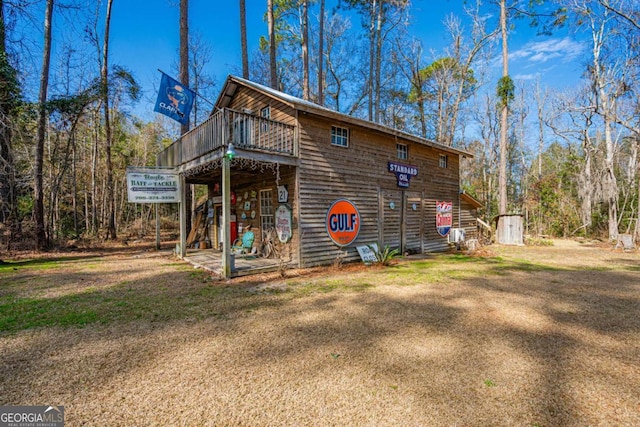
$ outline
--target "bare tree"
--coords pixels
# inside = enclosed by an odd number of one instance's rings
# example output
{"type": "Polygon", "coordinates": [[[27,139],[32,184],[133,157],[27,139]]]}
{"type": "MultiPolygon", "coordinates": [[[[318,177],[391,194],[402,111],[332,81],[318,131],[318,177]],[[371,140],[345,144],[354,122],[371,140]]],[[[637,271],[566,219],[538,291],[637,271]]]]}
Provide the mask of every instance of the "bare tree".
{"type": "Polygon", "coordinates": [[[351,26],[349,20],[337,14],[329,17],[325,30],[325,36],[326,48],[325,57],[327,73],[326,82],[325,104],[331,108],[341,112],[353,110],[355,105],[358,105],[360,101],[366,97],[366,92],[360,92],[358,99],[352,101],[352,103],[347,109],[346,106],[349,86],[356,83],[354,78],[356,73],[350,56],[356,49],[352,39],[346,36],[351,26]]]}
{"type": "Polygon", "coordinates": [[[368,75],[365,88],[368,104],[368,120],[378,122],[380,115],[380,108],[382,85],[382,78],[381,74],[384,44],[392,30],[404,21],[402,14],[408,4],[408,0],[345,0],[345,6],[352,8],[359,9],[367,26],[369,47],[368,56],[368,75]],[[396,12],[396,16],[391,16],[396,12]]]}
{"type": "MultiPolygon", "coordinates": [[[[188,13],[189,9],[189,0],[180,0],[180,12],[179,25],[180,29],[179,68],[179,77],[180,81],[184,86],[189,87],[189,17],[188,13]]],[[[185,217],[187,231],[191,230],[192,220],[192,215],[195,211],[195,189],[193,185],[188,185],[188,189],[185,189],[186,193],[186,204],[190,211],[185,217]]],[[[181,135],[187,133],[190,129],[190,121],[187,117],[187,122],[181,125],[181,135]]]]}
{"type": "Polygon", "coordinates": [[[34,212],[36,232],[36,249],[39,250],[45,249],[48,245],[48,240],[45,231],[44,204],[43,166],[44,162],[44,148],[47,117],[47,111],[46,106],[49,78],[50,61],[51,57],[52,27],[52,19],[54,4],[54,0],[47,0],[45,12],[44,29],[43,57],[40,78],[40,87],[38,99],[38,122],[36,138],[34,188],[34,212]]]}
{"type": "Polygon", "coordinates": [[[115,220],[115,203],[112,156],[111,150],[113,137],[112,132],[110,115],[109,94],[109,79],[108,74],[109,60],[109,42],[111,13],[113,0],[108,0],[105,21],[102,68],[101,69],[101,82],[102,102],[104,111],[105,131],[105,150],[106,158],[107,180],[106,184],[107,190],[108,219],[107,230],[107,237],[116,240],[117,234],[115,220]]]}
{"type": "Polygon", "coordinates": [[[324,106],[324,88],[326,84],[324,74],[324,41],[325,33],[324,35],[325,5],[325,0],[320,0],[319,22],[318,39],[318,101],[317,101],[319,105],[324,106]]]}
{"type": "Polygon", "coordinates": [[[249,71],[248,50],[247,43],[246,20],[246,0],[239,0],[240,18],[241,47],[242,63],[242,75],[244,79],[249,79],[249,71]]]}
{"type": "Polygon", "coordinates": [[[401,62],[399,69],[405,76],[410,85],[408,97],[409,102],[414,103],[417,108],[418,115],[417,117],[420,129],[420,134],[423,138],[427,138],[427,125],[426,104],[427,96],[425,89],[423,59],[423,48],[421,42],[414,39],[411,43],[407,43],[403,38],[398,38],[396,42],[396,47],[393,53],[396,58],[396,62],[401,62]]]}
{"type": "Polygon", "coordinates": [[[475,78],[472,66],[487,46],[499,32],[498,28],[488,34],[486,30],[484,17],[480,14],[480,2],[478,1],[474,7],[469,7],[464,10],[472,23],[471,31],[466,31],[461,25],[458,19],[451,18],[446,21],[445,25],[451,34],[453,41],[452,57],[457,60],[459,75],[454,81],[455,94],[451,107],[451,115],[449,123],[442,137],[441,141],[448,145],[453,145],[462,103],[471,95],[469,88],[475,84],[475,78]],[[466,33],[471,35],[469,40],[464,39],[466,33]]]}
{"type": "Polygon", "coordinates": [[[11,65],[7,48],[5,24],[4,1],[0,0],[0,220],[9,226],[11,233],[6,246],[10,246],[17,220],[16,185],[16,169],[14,164],[13,133],[12,129],[15,109],[18,105],[20,96],[20,90],[17,70],[11,65]]]}
{"type": "Polygon", "coordinates": [[[308,0],[303,0],[300,2],[301,40],[301,44],[303,67],[303,100],[310,100],[310,81],[309,58],[309,38],[308,23],[308,0]]]}
{"type": "Polygon", "coordinates": [[[509,76],[508,63],[508,44],[507,21],[507,9],[506,0],[500,0],[500,27],[502,42],[502,77],[499,84],[498,91],[500,99],[500,141],[499,150],[500,154],[499,163],[499,181],[498,185],[499,191],[499,215],[505,215],[507,212],[507,149],[508,127],[508,105],[513,96],[514,87],[513,82],[509,76]]]}
{"type": "Polygon", "coordinates": [[[592,35],[591,63],[589,67],[589,76],[594,96],[593,110],[602,117],[605,148],[604,174],[602,183],[603,195],[608,208],[608,229],[609,239],[615,241],[618,237],[618,185],[615,170],[615,161],[616,139],[613,134],[618,115],[618,99],[626,92],[627,68],[619,60],[619,46],[616,42],[616,31],[611,31],[615,26],[616,15],[607,8],[594,8],[591,3],[584,0],[575,0],[570,3],[572,8],[580,17],[581,21],[588,29],[592,35]],[[618,54],[611,55],[614,49],[618,54]]]}
{"type": "Polygon", "coordinates": [[[268,0],[267,5],[268,36],[269,40],[269,59],[270,81],[270,86],[275,89],[278,89],[277,68],[276,41],[275,26],[274,11],[274,7],[273,0],[268,0]]]}
{"type": "MultiPolygon", "coordinates": [[[[204,98],[209,94],[215,85],[214,77],[206,73],[206,67],[213,57],[211,45],[202,36],[199,32],[190,34],[190,49],[189,47],[190,59],[189,63],[190,71],[190,79],[194,92],[203,95],[204,98]]],[[[210,106],[208,103],[206,109],[203,109],[203,101],[201,97],[197,96],[194,101],[192,115],[195,124],[200,123],[209,115],[210,106]]]]}
{"type": "MultiPolygon", "coordinates": [[[[180,0],[180,42],[179,55],[180,59],[179,72],[179,77],[180,81],[184,86],[189,87],[189,17],[188,13],[189,9],[189,0],[180,0]]],[[[190,128],[190,124],[188,120],[187,123],[181,125],[181,134],[188,132],[190,128]]]]}

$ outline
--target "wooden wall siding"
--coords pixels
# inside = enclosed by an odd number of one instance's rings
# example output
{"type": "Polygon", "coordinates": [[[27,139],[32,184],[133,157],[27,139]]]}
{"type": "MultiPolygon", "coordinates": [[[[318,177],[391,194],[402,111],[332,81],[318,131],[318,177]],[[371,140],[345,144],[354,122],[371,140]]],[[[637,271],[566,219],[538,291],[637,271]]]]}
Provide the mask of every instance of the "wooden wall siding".
{"type": "Polygon", "coordinates": [[[457,203],[458,205],[457,197],[453,199],[444,195],[443,197],[433,198],[427,198],[423,199],[423,209],[425,213],[424,217],[423,250],[425,252],[434,252],[445,251],[449,249],[448,238],[439,235],[436,228],[436,201],[453,201],[453,227],[457,227],[457,203]]]}
{"type": "Polygon", "coordinates": [[[282,102],[276,100],[269,96],[260,93],[252,89],[240,86],[236,92],[229,106],[229,108],[241,111],[244,107],[253,111],[256,116],[260,116],[261,111],[265,106],[270,106],[271,119],[277,121],[295,126],[295,110],[291,107],[282,102]]]}
{"type": "MultiPolygon", "coordinates": [[[[245,192],[256,192],[256,218],[251,219],[249,214],[247,219],[242,220],[241,215],[243,211],[244,199],[232,206],[231,213],[236,215],[237,222],[245,226],[250,223],[255,236],[255,246],[260,247],[262,236],[262,232],[260,220],[260,190],[272,189],[272,205],[274,209],[278,207],[276,175],[271,169],[265,169],[264,172],[256,171],[250,172],[237,170],[232,167],[231,174],[231,189],[239,196],[243,196],[245,192]]],[[[281,164],[279,185],[286,185],[289,193],[288,205],[292,210],[292,239],[283,247],[286,260],[296,265],[298,264],[298,248],[300,241],[297,225],[298,224],[296,212],[297,206],[297,200],[295,192],[295,181],[296,171],[294,167],[281,164]]],[[[222,196],[220,192],[216,193],[211,193],[212,197],[222,196]]],[[[211,189],[216,184],[216,180],[209,184],[211,189]]],[[[220,182],[218,177],[217,182],[220,182]]]]}
{"type": "MultiPolygon", "coordinates": [[[[420,221],[412,217],[411,227],[421,229],[422,250],[443,250],[448,248],[447,239],[439,236],[435,228],[435,200],[451,200],[454,204],[454,227],[457,223],[459,181],[458,174],[458,155],[449,154],[448,168],[439,168],[439,150],[363,128],[355,127],[312,115],[299,114],[299,184],[301,244],[301,260],[303,265],[327,264],[332,262],[342,250],[331,241],[326,232],[324,224],[327,210],[332,202],[339,198],[347,198],[354,202],[360,211],[362,222],[360,234],[356,242],[347,248],[347,260],[359,260],[355,246],[380,240],[379,222],[383,229],[384,243],[393,246],[399,246],[399,211],[402,207],[401,190],[397,185],[396,176],[388,171],[388,160],[418,166],[418,175],[411,178],[409,191],[412,198],[417,194],[424,194],[421,210],[422,216],[420,221]],[[349,129],[349,148],[331,146],[330,130],[333,125],[349,129]],[[380,194],[395,195],[397,207],[393,213],[385,202],[382,215],[380,211],[380,194]],[[407,144],[409,148],[409,159],[405,161],[397,160],[396,142],[407,144]],[[396,241],[389,237],[394,233],[398,236],[396,241]]],[[[412,245],[418,239],[412,234],[412,245]]]]}
{"type": "Polygon", "coordinates": [[[405,202],[404,206],[405,218],[404,220],[405,226],[404,234],[405,238],[404,245],[404,251],[408,251],[412,253],[418,253],[422,252],[422,224],[423,220],[422,205],[422,197],[420,193],[413,191],[405,191],[405,202]],[[413,209],[414,203],[416,208],[415,210],[413,209]]]}
{"type": "Polygon", "coordinates": [[[387,190],[385,189],[380,192],[383,200],[382,203],[382,223],[383,237],[381,243],[383,247],[387,245],[392,248],[399,248],[401,244],[401,225],[402,203],[402,191],[398,190],[387,190]],[[391,202],[395,205],[393,210],[391,208],[391,202]]]}
{"type": "Polygon", "coordinates": [[[468,203],[462,201],[461,204],[462,211],[461,212],[461,228],[464,228],[465,232],[465,237],[467,240],[472,239],[478,239],[478,225],[476,220],[477,216],[477,209],[472,206],[468,203]]]}
{"type": "Polygon", "coordinates": [[[299,229],[302,243],[301,260],[303,266],[326,265],[332,263],[346,251],[347,255],[344,261],[356,261],[360,258],[355,248],[356,245],[370,244],[378,241],[378,204],[376,188],[362,188],[357,191],[331,192],[319,197],[312,204],[301,200],[300,219],[299,229]],[[341,198],[349,199],[357,207],[361,218],[361,225],[359,234],[355,242],[346,248],[341,248],[331,241],[327,233],[325,225],[327,211],[332,202],[341,198]]]}

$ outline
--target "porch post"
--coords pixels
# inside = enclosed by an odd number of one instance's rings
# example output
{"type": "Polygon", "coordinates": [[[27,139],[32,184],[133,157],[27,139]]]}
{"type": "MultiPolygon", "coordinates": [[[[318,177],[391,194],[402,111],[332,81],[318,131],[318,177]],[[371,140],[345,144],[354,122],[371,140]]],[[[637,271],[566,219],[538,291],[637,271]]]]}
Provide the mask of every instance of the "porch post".
{"type": "Polygon", "coordinates": [[[231,216],[230,195],[230,160],[225,154],[222,159],[222,200],[223,216],[222,239],[222,276],[227,279],[231,277],[231,244],[230,239],[231,233],[230,214],[231,216]]]}
{"type": "Polygon", "coordinates": [[[155,203],[155,209],[156,229],[156,250],[160,250],[161,249],[160,236],[160,226],[159,207],[159,203],[155,203]]]}
{"type": "Polygon", "coordinates": [[[184,258],[187,252],[186,247],[187,234],[186,225],[187,206],[186,205],[186,193],[187,189],[185,183],[185,178],[182,173],[180,176],[180,203],[179,212],[180,234],[180,253],[178,254],[180,258],[184,258]]]}

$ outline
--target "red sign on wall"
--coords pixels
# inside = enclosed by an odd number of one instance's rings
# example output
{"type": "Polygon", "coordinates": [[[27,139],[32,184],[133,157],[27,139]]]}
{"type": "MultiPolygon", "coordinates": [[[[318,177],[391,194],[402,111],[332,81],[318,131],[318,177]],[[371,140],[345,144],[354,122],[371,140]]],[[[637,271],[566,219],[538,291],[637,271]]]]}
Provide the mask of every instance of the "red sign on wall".
{"type": "Polygon", "coordinates": [[[453,206],[452,202],[442,201],[436,201],[436,226],[439,236],[446,237],[449,233],[451,229],[453,221],[453,206]]]}
{"type": "Polygon", "coordinates": [[[358,235],[360,228],[361,219],[358,211],[354,204],[348,200],[344,199],[337,199],[330,207],[327,213],[326,220],[326,228],[330,238],[335,243],[340,246],[346,246],[354,242],[358,235]]]}

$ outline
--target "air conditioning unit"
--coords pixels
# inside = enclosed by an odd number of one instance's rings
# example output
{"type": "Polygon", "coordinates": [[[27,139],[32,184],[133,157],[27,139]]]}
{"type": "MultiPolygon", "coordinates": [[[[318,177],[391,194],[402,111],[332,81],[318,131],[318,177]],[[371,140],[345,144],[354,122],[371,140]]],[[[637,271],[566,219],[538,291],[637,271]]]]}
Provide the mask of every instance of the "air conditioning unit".
{"type": "Polygon", "coordinates": [[[461,228],[452,228],[449,233],[448,236],[448,243],[458,244],[461,243],[465,241],[465,230],[461,228]]]}

